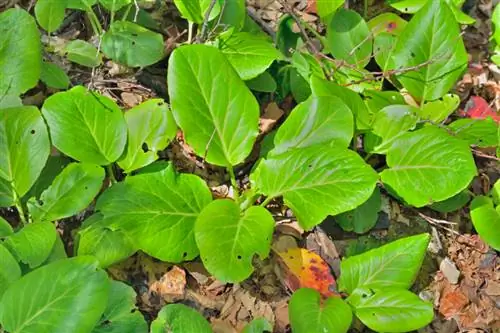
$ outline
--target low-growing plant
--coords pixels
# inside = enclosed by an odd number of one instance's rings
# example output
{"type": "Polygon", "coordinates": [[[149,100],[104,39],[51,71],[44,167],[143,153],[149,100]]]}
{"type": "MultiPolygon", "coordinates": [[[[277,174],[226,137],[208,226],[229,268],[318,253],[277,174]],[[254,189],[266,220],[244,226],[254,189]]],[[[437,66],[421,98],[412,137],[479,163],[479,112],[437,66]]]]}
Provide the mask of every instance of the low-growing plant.
{"type": "MultiPolygon", "coordinates": [[[[355,11],[341,8],[343,1],[317,1],[318,11],[327,33],[322,36],[291,11],[280,20],[275,43],[247,16],[244,1],[174,1],[183,17],[189,21],[189,40],[171,53],[166,74],[169,102],[153,98],[125,112],[112,99],[79,85],[67,90],[70,81],[62,70],[42,61],[40,34],[33,16],[21,9],[9,9],[0,15],[0,162],[0,207],[16,207],[20,223],[14,227],[0,217],[0,326],[7,333],[82,332],[147,332],[147,324],[135,306],[135,293],[130,286],[109,279],[102,270],[140,251],[165,262],[179,263],[200,257],[206,269],[222,282],[239,283],[252,275],[255,254],[264,259],[269,256],[275,224],[267,205],[280,197],[304,229],[309,231],[331,215],[344,230],[365,233],[375,225],[381,204],[381,189],[410,207],[431,207],[439,211],[460,209],[471,199],[467,189],[477,172],[470,146],[498,146],[498,124],[490,119],[479,120],[463,119],[445,123],[461,101],[449,92],[468,64],[458,23],[471,23],[456,1],[412,1],[416,6],[405,7],[402,0],[390,4],[405,13],[416,13],[408,22],[394,14],[383,14],[367,22],[355,11]],[[175,137],[179,128],[185,141],[202,161],[226,169],[233,197],[214,200],[205,180],[193,174],[179,173],[171,162],[158,161],[158,155],[175,137]],[[260,101],[271,93],[279,101],[292,94],[297,104],[277,130],[259,137],[260,101]],[[74,258],[68,258],[54,222],[86,210],[92,213],[77,231],[74,258]],[[61,90],[46,99],[40,109],[22,105],[19,96],[35,86],[40,78],[48,86],[61,90]],[[253,165],[247,185],[238,182],[236,169],[244,163],[253,165]],[[369,162],[372,154],[386,157],[376,171],[369,162]],[[262,147],[258,161],[250,154],[257,146],[262,147]],[[323,45],[318,49],[307,34],[314,35],[323,45]],[[63,156],[50,156],[53,145],[63,156]],[[394,90],[384,89],[389,82],[394,90]],[[193,39],[195,24],[199,31],[193,39]]],[[[300,289],[292,295],[289,310],[293,332],[348,332],[354,315],[370,329],[380,332],[404,332],[419,329],[433,320],[433,307],[410,292],[426,252],[429,236],[424,234],[402,239],[342,261],[338,296],[324,300],[314,289],[300,289]]],[[[98,1],[109,12],[111,23],[105,32],[94,10],[96,0],[38,1],[34,8],[38,24],[49,33],[60,28],[66,8],[85,11],[100,42],[98,48],[80,39],[65,46],[68,59],[89,68],[100,65],[103,56],[130,67],[143,67],[157,62],[164,57],[162,36],[128,20],[130,9],[138,13],[132,1],[98,1]],[[114,20],[119,9],[124,10],[120,20],[114,20]]],[[[168,304],[151,324],[151,332],[211,332],[210,325],[202,316],[182,304],[168,304]]],[[[485,220],[498,220],[498,182],[491,198],[481,197],[473,199],[470,212],[477,231],[496,250],[500,246],[485,220]]],[[[244,332],[272,331],[268,322],[258,318],[244,332]]]]}

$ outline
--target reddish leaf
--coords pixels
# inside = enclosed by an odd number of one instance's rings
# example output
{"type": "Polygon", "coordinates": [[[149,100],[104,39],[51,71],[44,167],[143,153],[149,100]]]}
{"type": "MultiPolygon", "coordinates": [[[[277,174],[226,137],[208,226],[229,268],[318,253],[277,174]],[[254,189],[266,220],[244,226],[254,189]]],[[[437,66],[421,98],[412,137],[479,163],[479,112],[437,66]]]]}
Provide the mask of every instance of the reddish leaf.
{"type": "Polygon", "coordinates": [[[461,112],[461,115],[469,118],[476,119],[484,119],[491,116],[495,121],[500,123],[500,115],[493,111],[486,101],[482,97],[476,96],[471,96],[471,97],[465,106],[465,110],[461,112]]]}
{"type": "Polygon", "coordinates": [[[312,14],[317,14],[317,5],[316,0],[308,0],[307,2],[307,6],[304,11],[307,13],[312,14]]]}
{"type": "Polygon", "coordinates": [[[284,252],[278,253],[280,259],[280,263],[283,270],[285,283],[290,290],[294,291],[300,288],[309,288],[316,289],[323,297],[340,296],[336,291],[336,283],[328,265],[320,256],[313,252],[300,248],[291,248],[284,252]]]}
{"type": "Polygon", "coordinates": [[[460,313],[461,310],[469,303],[469,299],[460,291],[456,290],[456,291],[445,292],[440,301],[439,307],[439,311],[444,317],[448,319],[460,313]]]}

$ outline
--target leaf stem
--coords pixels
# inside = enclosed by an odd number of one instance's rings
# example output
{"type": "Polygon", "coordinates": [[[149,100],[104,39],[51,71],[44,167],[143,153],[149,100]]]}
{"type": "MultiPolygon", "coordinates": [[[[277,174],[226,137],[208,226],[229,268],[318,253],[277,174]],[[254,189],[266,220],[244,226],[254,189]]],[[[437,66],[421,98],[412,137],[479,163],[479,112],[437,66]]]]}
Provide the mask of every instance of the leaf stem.
{"type": "Polygon", "coordinates": [[[123,15],[122,14],[121,21],[123,21],[128,17],[130,10],[132,6],[132,4],[129,4],[126,8],[123,15]]]}
{"type": "Polygon", "coordinates": [[[23,226],[27,224],[28,222],[26,219],[26,215],[23,207],[19,197],[16,191],[13,189],[14,196],[15,206],[18,212],[20,219],[20,221],[23,226]]]}
{"type": "Polygon", "coordinates": [[[261,207],[265,207],[272,201],[273,197],[267,197],[260,205],[261,207]]]}
{"type": "Polygon", "coordinates": [[[189,21],[188,22],[188,38],[187,43],[190,44],[192,43],[193,29],[193,24],[194,26],[193,22],[189,21]]]}
{"type": "Polygon", "coordinates": [[[96,15],[90,6],[88,6],[86,12],[91,23],[95,33],[99,35],[103,34],[102,33],[102,27],[96,15]]]}
{"type": "Polygon", "coordinates": [[[235,175],[232,166],[227,167],[227,168],[230,178],[231,184],[233,188],[233,197],[236,202],[239,202],[239,188],[237,184],[235,175]]]}
{"type": "Polygon", "coordinates": [[[113,168],[113,164],[110,164],[106,166],[106,169],[108,173],[109,179],[110,177],[111,184],[113,184],[117,183],[117,181],[114,174],[113,168]]]}

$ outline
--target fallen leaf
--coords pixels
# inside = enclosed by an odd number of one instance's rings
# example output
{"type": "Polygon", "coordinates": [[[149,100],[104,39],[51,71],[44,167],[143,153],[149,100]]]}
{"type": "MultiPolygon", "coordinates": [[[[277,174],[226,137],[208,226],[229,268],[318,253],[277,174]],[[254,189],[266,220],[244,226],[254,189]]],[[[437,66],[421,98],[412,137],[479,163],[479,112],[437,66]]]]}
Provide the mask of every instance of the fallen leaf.
{"type": "Polygon", "coordinates": [[[260,132],[264,134],[270,132],[273,128],[278,120],[284,115],[284,111],[280,109],[278,105],[276,103],[272,102],[273,103],[269,103],[265,109],[263,114],[260,119],[260,132]]]}
{"type": "Polygon", "coordinates": [[[462,116],[467,117],[473,119],[485,119],[489,117],[493,118],[496,122],[500,122],[500,116],[495,112],[492,109],[488,104],[482,97],[476,96],[471,96],[471,97],[465,106],[465,109],[461,112],[462,116]]]}
{"type": "Polygon", "coordinates": [[[307,7],[303,10],[307,13],[312,14],[317,14],[317,0],[308,0],[307,3],[307,7]]]}
{"type": "Polygon", "coordinates": [[[173,266],[171,270],[170,270],[161,277],[159,281],[155,281],[151,286],[149,291],[154,292],[162,297],[166,302],[170,303],[178,300],[184,298],[185,289],[186,283],[186,275],[185,271],[177,266],[173,266]]]}
{"type": "Polygon", "coordinates": [[[457,290],[453,291],[445,292],[443,296],[440,301],[439,311],[444,317],[448,319],[460,313],[461,310],[469,303],[469,299],[461,292],[457,290]]]}

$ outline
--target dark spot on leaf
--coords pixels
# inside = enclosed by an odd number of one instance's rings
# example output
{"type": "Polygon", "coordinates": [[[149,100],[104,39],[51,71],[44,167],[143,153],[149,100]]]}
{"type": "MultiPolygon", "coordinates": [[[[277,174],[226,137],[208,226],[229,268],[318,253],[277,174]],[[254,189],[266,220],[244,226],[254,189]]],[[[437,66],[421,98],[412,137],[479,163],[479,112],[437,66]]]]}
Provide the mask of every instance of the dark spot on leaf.
{"type": "Polygon", "coordinates": [[[135,45],[137,43],[134,41],[132,41],[132,45],[135,45]]]}
{"type": "Polygon", "coordinates": [[[163,105],[163,102],[157,102],[159,103],[156,105],[161,106],[163,105]]]}
{"type": "Polygon", "coordinates": [[[404,8],[404,11],[407,12],[408,12],[408,8],[404,8]]]}
{"type": "Polygon", "coordinates": [[[134,33],[132,33],[132,36],[137,37],[138,37],[138,34],[134,33]]]}
{"type": "Polygon", "coordinates": [[[38,204],[41,206],[43,206],[44,202],[42,200],[38,200],[38,204]]]}
{"type": "Polygon", "coordinates": [[[311,168],[312,166],[312,164],[309,164],[308,167],[311,168]]]}
{"type": "Polygon", "coordinates": [[[88,188],[88,186],[85,186],[84,189],[87,190],[88,188]]]}
{"type": "Polygon", "coordinates": [[[33,128],[30,132],[31,134],[35,134],[35,130],[33,128]]]}
{"type": "Polygon", "coordinates": [[[293,256],[289,256],[289,259],[293,260],[295,258],[293,256]]]}
{"type": "Polygon", "coordinates": [[[148,150],[148,146],[146,142],[144,142],[141,147],[144,153],[148,152],[149,148],[148,150]]]}
{"type": "Polygon", "coordinates": [[[189,253],[185,252],[183,254],[183,258],[186,258],[188,254],[189,253]]]}
{"type": "Polygon", "coordinates": [[[415,55],[412,51],[410,55],[411,55],[411,57],[415,58],[415,55]]]}
{"type": "Polygon", "coordinates": [[[365,298],[369,295],[366,294],[362,294],[362,298],[365,298]]]}
{"type": "Polygon", "coordinates": [[[443,101],[443,98],[441,97],[440,96],[439,101],[443,101]]]}
{"type": "Polygon", "coordinates": [[[106,326],[112,323],[111,322],[110,320],[104,320],[102,323],[103,326],[106,326]]]}
{"type": "Polygon", "coordinates": [[[18,145],[19,143],[19,141],[16,141],[15,144],[18,145]]]}
{"type": "Polygon", "coordinates": [[[241,260],[243,258],[241,257],[243,256],[239,255],[237,256],[238,260],[241,260]]]}

